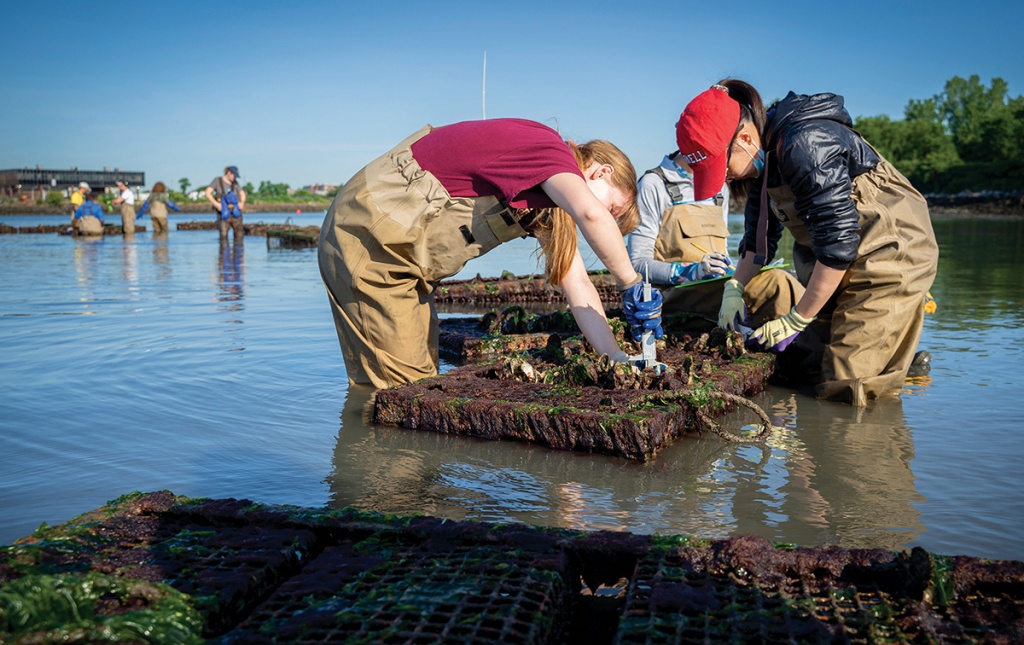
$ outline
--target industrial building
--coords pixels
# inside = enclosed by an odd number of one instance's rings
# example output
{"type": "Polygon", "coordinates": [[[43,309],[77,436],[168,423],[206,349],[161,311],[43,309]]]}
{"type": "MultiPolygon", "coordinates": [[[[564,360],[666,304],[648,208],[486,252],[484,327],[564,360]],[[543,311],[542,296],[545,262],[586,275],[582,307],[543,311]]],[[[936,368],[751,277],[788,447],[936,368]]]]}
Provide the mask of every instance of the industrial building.
{"type": "Polygon", "coordinates": [[[0,170],[0,196],[13,197],[28,193],[33,194],[56,190],[67,192],[74,189],[83,181],[89,184],[92,190],[102,192],[108,188],[114,188],[117,180],[124,180],[133,190],[145,185],[145,173],[140,171],[124,171],[117,168],[111,170],[107,167],[102,170],[56,169],[45,169],[40,166],[34,168],[29,168],[0,170]]]}

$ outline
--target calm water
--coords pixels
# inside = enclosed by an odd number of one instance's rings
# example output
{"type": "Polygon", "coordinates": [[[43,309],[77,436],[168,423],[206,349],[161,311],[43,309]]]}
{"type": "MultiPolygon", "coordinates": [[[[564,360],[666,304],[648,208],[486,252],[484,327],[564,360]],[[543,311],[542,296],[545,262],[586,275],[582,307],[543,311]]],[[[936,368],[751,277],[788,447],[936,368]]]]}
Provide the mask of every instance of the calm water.
{"type": "MultiPolygon", "coordinates": [[[[369,393],[349,389],[313,250],[268,249],[265,238],[248,237],[242,247],[219,245],[216,231],[173,231],[163,240],[141,232],[132,241],[115,236],[93,241],[50,235],[0,235],[0,545],[28,534],[42,522],[59,523],[129,491],[167,489],[190,496],[231,497],[308,506],[357,506],[392,512],[417,511],[440,516],[580,528],[692,534],[714,538],[754,532],[776,541],[900,549],[918,544],[934,552],[1023,560],[1024,498],[1022,493],[1024,333],[1024,294],[1017,266],[1024,251],[1024,221],[954,220],[935,223],[943,254],[934,293],[940,310],[927,318],[922,346],[934,354],[931,382],[907,386],[902,398],[862,410],[813,400],[777,387],[756,399],[780,425],[766,446],[733,446],[713,437],[683,439],[646,465],[509,443],[495,443],[368,425],[362,416],[369,393]]],[[[470,264],[462,276],[534,272],[533,245],[526,241],[505,246],[470,264]]],[[[0,217],[0,221],[17,226],[63,222],[63,217],[0,217]]],[[[320,224],[321,214],[291,216],[297,224],[320,224]]],[[[284,222],[287,215],[256,214],[249,221],[284,222]]],[[[171,225],[193,218],[171,215],[171,225]]]]}

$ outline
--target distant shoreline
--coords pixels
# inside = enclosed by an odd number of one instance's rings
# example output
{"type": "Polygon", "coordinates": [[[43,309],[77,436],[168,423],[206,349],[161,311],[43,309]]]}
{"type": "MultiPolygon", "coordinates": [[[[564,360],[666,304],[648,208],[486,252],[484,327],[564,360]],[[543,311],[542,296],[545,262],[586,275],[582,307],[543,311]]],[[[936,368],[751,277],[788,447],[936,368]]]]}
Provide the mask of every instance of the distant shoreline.
{"type": "MultiPolygon", "coordinates": [[[[1017,193],[942,195],[926,195],[932,219],[973,218],[1024,218],[1024,192],[1017,193]]],[[[289,213],[297,210],[303,213],[322,213],[329,208],[331,201],[322,202],[292,203],[287,202],[275,203],[247,203],[245,210],[246,214],[259,213],[289,213]]],[[[31,215],[70,215],[70,210],[59,210],[49,205],[0,203],[0,215],[10,216],[31,215]]],[[[185,202],[178,204],[182,213],[208,214],[212,217],[214,213],[212,206],[205,202],[185,202]]]]}
{"type": "MultiPolygon", "coordinates": [[[[322,213],[331,205],[330,201],[319,202],[297,203],[292,202],[276,203],[251,202],[246,204],[244,214],[259,213],[287,213],[299,210],[303,213],[322,213]]],[[[0,205],[0,215],[15,216],[65,215],[70,217],[70,204],[63,210],[47,204],[23,204],[9,203],[0,205]]],[[[215,212],[212,206],[207,202],[176,202],[182,213],[208,214],[212,217],[215,212]]],[[[119,215],[120,210],[116,210],[110,215],[119,215]]],[[[174,211],[168,213],[173,215],[174,211]]]]}
{"type": "Polygon", "coordinates": [[[925,195],[932,218],[1019,218],[1024,217],[1024,192],[1012,193],[968,193],[953,195],[925,195]]]}

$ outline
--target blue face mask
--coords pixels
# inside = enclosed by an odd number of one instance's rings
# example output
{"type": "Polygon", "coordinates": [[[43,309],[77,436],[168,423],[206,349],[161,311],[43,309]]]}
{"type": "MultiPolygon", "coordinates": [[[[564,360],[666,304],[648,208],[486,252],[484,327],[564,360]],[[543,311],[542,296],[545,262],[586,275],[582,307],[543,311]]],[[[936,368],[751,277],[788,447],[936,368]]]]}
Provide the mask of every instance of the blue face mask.
{"type": "Polygon", "coordinates": [[[765,164],[765,150],[758,148],[756,155],[752,155],[743,147],[744,152],[750,156],[754,165],[756,172],[756,177],[760,177],[764,170],[765,164]]]}

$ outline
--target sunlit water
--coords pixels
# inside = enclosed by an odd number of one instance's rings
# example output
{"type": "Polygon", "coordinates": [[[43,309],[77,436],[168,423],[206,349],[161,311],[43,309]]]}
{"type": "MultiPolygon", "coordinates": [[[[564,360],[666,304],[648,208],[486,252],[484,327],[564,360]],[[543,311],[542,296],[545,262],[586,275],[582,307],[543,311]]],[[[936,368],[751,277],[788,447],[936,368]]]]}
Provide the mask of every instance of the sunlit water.
{"type": "MultiPolygon", "coordinates": [[[[1024,560],[1021,465],[1024,461],[1024,336],[1019,258],[1024,254],[1024,221],[963,220],[936,222],[942,253],[934,294],[940,309],[927,318],[922,346],[934,354],[930,383],[908,386],[902,397],[863,410],[820,402],[777,387],[756,398],[779,426],[766,446],[731,445],[713,436],[682,439],[647,465],[508,442],[489,442],[366,424],[363,414],[369,392],[349,389],[314,250],[269,249],[261,236],[221,248],[216,231],[173,231],[162,240],[148,232],[91,241],[47,234],[0,236],[0,545],[27,535],[42,522],[59,523],[129,491],[166,489],[189,496],[231,497],[308,506],[356,506],[386,511],[578,528],[690,534],[714,538],[753,533],[778,541],[898,549],[916,545],[941,553],[1024,560]]],[[[460,277],[534,272],[533,243],[511,243],[470,264],[460,277]]],[[[0,217],[15,227],[65,221],[62,217],[0,217]]],[[[322,214],[291,216],[296,224],[320,224],[322,214]]],[[[287,215],[256,214],[249,221],[284,222],[287,215]]],[[[171,226],[193,218],[171,215],[171,226]]]]}

